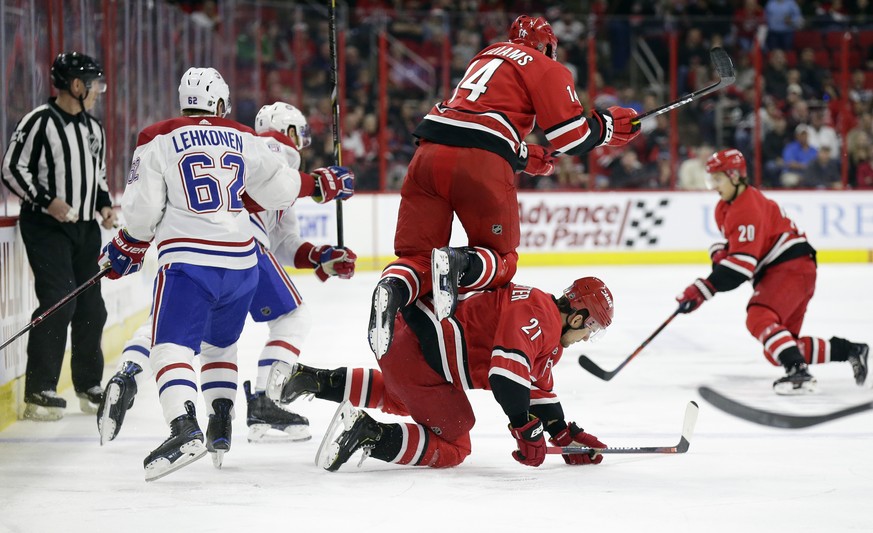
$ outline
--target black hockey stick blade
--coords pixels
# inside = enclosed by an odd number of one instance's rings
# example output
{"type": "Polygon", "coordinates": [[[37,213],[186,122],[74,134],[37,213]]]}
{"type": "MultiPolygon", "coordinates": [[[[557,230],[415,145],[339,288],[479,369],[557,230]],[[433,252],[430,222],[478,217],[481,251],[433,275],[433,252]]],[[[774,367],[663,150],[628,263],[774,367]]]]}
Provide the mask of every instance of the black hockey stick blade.
{"type": "Polygon", "coordinates": [[[711,62],[719,78],[718,82],[681,97],[674,101],[657,108],[641,114],[637,116],[634,122],[637,122],[643,119],[660,115],[681,106],[733,84],[736,79],[736,74],[730,57],[724,49],[720,47],[715,47],[710,50],[710,56],[711,62]]]}
{"type": "Polygon", "coordinates": [[[595,453],[610,454],[667,454],[686,453],[690,447],[690,443],[698,417],[699,407],[696,402],[690,401],[686,408],[681,436],[678,444],[671,446],[629,447],[609,447],[601,449],[597,448],[574,446],[559,447],[555,446],[547,446],[547,454],[591,454],[595,453]]]}
{"type": "Polygon", "coordinates": [[[719,393],[708,387],[703,386],[698,388],[699,394],[707,401],[717,408],[727,413],[747,421],[766,426],[785,429],[801,429],[832,421],[841,418],[873,409],[873,401],[821,415],[796,415],[771,412],[742,404],[719,393]]]}
{"type": "Polygon", "coordinates": [[[585,355],[580,355],[579,360],[579,364],[586,370],[597,377],[605,381],[609,381],[633,359],[680,313],[681,308],[677,308],[647,339],[629,356],[616,368],[611,371],[606,371],[600,367],[585,355]]]}

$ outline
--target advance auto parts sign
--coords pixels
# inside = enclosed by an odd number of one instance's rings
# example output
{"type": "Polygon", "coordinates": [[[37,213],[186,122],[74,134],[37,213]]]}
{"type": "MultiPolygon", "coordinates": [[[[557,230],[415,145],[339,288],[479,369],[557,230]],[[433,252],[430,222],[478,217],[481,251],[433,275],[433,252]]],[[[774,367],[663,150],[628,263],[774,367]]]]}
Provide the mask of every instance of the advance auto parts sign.
{"type": "Polygon", "coordinates": [[[520,248],[535,251],[583,250],[590,251],[623,250],[650,250],[663,249],[671,210],[671,203],[676,198],[663,194],[597,194],[529,194],[519,195],[519,214],[521,229],[520,248]]]}

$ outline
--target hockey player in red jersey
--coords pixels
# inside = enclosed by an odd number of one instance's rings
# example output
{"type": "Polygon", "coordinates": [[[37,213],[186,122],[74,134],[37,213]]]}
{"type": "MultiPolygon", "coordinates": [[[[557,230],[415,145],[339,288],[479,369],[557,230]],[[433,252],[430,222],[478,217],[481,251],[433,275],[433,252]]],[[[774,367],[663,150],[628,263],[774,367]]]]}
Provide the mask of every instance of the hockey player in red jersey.
{"type": "MultiPolygon", "coordinates": [[[[580,445],[597,448],[607,447],[594,436],[565,421],[563,409],[554,389],[552,369],[560,360],[564,348],[603,332],[612,322],[614,307],[612,294],[602,281],[592,276],[575,280],[558,299],[538,289],[510,283],[498,289],[467,292],[453,317],[438,322],[432,299],[426,296],[399,313],[394,342],[379,362],[381,370],[357,368],[319,369],[298,365],[293,369],[281,363],[274,364],[267,386],[267,395],[281,402],[289,402],[304,394],[341,403],[320,447],[316,463],[334,472],[362,447],[366,454],[387,462],[419,466],[448,467],[459,465],[471,451],[470,431],[476,420],[465,391],[469,389],[490,389],[509,420],[508,430],[517,443],[512,458],[531,467],[544,463],[547,431],[556,446],[580,445]],[[412,416],[413,423],[380,423],[357,407],[378,408],[387,413],[412,416]]],[[[582,455],[563,455],[568,464],[601,463],[602,455],[582,455]]]]}
{"type": "Polygon", "coordinates": [[[458,285],[472,290],[499,287],[511,280],[516,270],[520,237],[515,172],[546,175],[554,171],[553,154],[581,155],[600,145],[618,146],[626,144],[640,133],[634,110],[615,106],[586,116],[578,97],[570,71],[556,59],[557,40],[547,20],[522,14],[509,29],[509,40],[489,45],[473,58],[451,98],[434,106],[413,132],[420,141],[401,189],[401,199],[394,243],[398,259],[385,268],[373,294],[368,333],[371,349],[380,358],[391,345],[396,312],[432,290],[438,319],[450,316],[456,306],[458,285]],[[469,247],[448,248],[454,213],[466,230],[469,247]],[[543,129],[551,147],[525,144],[524,139],[536,125],[543,129]]]}
{"type": "Polygon", "coordinates": [[[869,346],[834,337],[829,340],[800,335],[808,303],[814,294],[816,278],[816,253],[804,235],[775,203],[747,183],[745,158],[737,149],[728,149],[716,153],[707,160],[706,169],[711,175],[713,187],[721,197],[715,211],[716,224],[728,242],[714,244],[710,249],[713,265],[712,273],[705,279],[697,279],[677,297],[681,312],[690,313],[717,293],[731,290],[751,279],[755,290],[747,306],[746,326],[751,334],[763,344],[765,357],[771,364],[784,366],[787,374],[773,383],[776,394],[799,394],[815,391],[817,380],[808,372],[808,365],[832,362],[851,362],[856,383],[860,386],[871,386],[873,379],[868,373],[869,346]]]}

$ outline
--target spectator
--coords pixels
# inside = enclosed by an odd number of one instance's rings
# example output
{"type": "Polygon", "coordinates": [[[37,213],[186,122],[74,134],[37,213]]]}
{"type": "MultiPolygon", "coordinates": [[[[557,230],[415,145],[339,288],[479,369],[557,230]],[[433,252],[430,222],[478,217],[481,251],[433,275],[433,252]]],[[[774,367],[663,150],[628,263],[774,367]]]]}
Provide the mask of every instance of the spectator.
{"type": "Polygon", "coordinates": [[[799,7],[795,0],[768,0],[765,6],[765,15],[768,31],[766,43],[768,49],[772,50],[776,49],[789,50],[793,48],[794,32],[802,27],[803,23],[802,15],[799,7]]]}
{"type": "Polygon", "coordinates": [[[817,156],[817,151],[809,145],[809,141],[808,126],[801,124],[795,128],[795,136],[796,140],[788,144],[783,151],[782,157],[784,165],[782,173],[780,177],[780,183],[782,187],[792,188],[800,185],[804,171],[817,156]]]}
{"type": "MultiPolygon", "coordinates": [[[[22,200],[19,226],[34,278],[34,286],[39,304],[33,315],[34,319],[98,273],[97,261],[102,239],[97,217],[98,212],[106,229],[112,228],[116,220],[108,190],[105,171],[105,135],[103,125],[88,112],[95,106],[98,96],[106,90],[102,68],[93,58],[77,52],[60,53],[51,66],[51,80],[59,94],[26,115],[15,128],[3,162],[2,181],[22,200]]],[[[85,291],[71,304],[59,309],[30,331],[28,342],[25,387],[25,418],[43,421],[60,420],[67,402],[56,395],[67,339],[67,331],[71,324],[71,363],[73,383],[82,411],[95,414],[102,397],[101,381],[104,363],[101,347],[102,332],[107,315],[99,284],[85,291]]]]}
{"type": "Polygon", "coordinates": [[[873,102],[873,88],[866,85],[866,77],[864,71],[860,69],[856,69],[852,74],[851,84],[849,90],[849,97],[852,101],[861,102],[868,106],[873,102]]]}
{"type": "Polygon", "coordinates": [[[822,94],[822,83],[824,71],[815,61],[815,50],[810,47],[806,47],[801,51],[799,60],[796,68],[800,73],[800,80],[803,85],[809,87],[813,94],[817,98],[821,98],[822,94]]]}
{"type": "Polygon", "coordinates": [[[804,171],[801,186],[806,188],[825,189],[835,189],[841,187],[839,162],[832,156],[830,146],[824,144],[817,152],[817,156],[807,167],[804,171]]]}
{"type": "Polygon", "coordinates": [[[695,148],[692,156],[681,163],[678,170],[678,177],[677,188],[687,190],[701,190],[708,189],[707,179],[708,175],[705,168],[706,162],[712,154],[714,150],[712,146],[702,144],[695,148]]]}
{"type": "Polygon", "coordinates": [[[765,134],[762,146],[763,174],[761,182],[763,186],[772,187],[778,187],[780,184],[780,176],[784,167],[783,152],[790,140],[787,131],[787,123],[783,116],[779,116],[774,118],[772,125],[772,129],[765,134]]]}
{"type": "Polygon", "coordinates": [[[824,124],[824,110],[815,110],[810,114],[811,122],[808,128],[809,140],[809,145],[819,151],[823,148],[827,146],[830,157],[836,159],[840,157],[840,140],[834,128],[824,124]]]}
{"type": "Polygon", "coordinates": [[[642,189],[655,188],[656,185],[651,174],[640,162],[636,153],[633,149],[626,149],[613,164],[611,170],[609,183],[611,188],[618,189],[642,189]]]}
{"type": "Polygon", "coordinates": [[[788,83],[787,80],[786,60],[784,51],[778,50],[772,50],[769,54],[768,64],[765,68],[763,74],[767,92],[782,100],[786,99],[788,83]]]}
{"type": "Polygon", "coordinates": [[[759,5],[757,0],[743,0],[743,6],[735,11],[733,17],[733,23],[736,43],[743,51],[748,52],[751,48],[753,43],[756,38],[759,26],[764,25],[764,11],[759,5]]]}
{"type": "Polygon", "coordinates": [[[856,179],[856,187],[859,189],[873,189],[873,145],[869,145],[865,147],[866,157],[860,161],[857,167],[855,179],[856,179]]]}

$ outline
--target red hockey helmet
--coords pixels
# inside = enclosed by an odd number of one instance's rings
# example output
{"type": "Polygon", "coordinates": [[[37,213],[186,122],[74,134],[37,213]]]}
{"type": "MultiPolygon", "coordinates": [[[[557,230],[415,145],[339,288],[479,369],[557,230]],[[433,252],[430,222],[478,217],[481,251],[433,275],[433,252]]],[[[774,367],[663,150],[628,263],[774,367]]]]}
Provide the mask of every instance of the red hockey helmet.
{"type": "Polygon", "coordinates": [[[541,17],[531,17],[527,15],[520,15],[512,24],[509,30],[509,41],[516,44],[521,44],[535,49],[541,52],[555,60],[557,56],[557,39],[548,21],[541,17]]]}
{"type": "Polygon", "coordinates": [[[715,153],[706,161],[706,171],[710,174],[718,172],[723,172],[732,180],[736,178],[746,178],[746,162],[744,157],[740,151],[736,149],[727,149],[715,153]]]}
{"type": "Polygon", "coordinates": [[[611,325],[614,314],[614,301],[611,292],[601,279],[594,277],[586,277],[575,280],[572,285],[563,291],[573,311],[587,310],[589,315],[584,323],[594,333],[607,328],[611,325]]]}

